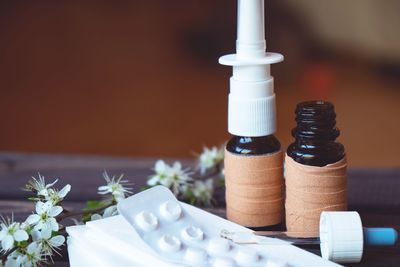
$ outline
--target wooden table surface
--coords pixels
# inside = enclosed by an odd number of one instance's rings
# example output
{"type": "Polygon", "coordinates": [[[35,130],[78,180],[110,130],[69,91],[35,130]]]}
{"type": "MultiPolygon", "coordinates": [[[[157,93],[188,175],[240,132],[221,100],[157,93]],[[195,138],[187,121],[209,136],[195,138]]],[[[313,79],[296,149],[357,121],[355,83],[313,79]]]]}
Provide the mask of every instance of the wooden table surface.
{"type": "MultiPolygon", "coordinates": [[[[144,185],[147,178],[151,173],[151,169],[154,165],[156,158],[128,158],[89,156],[57,155],[23,154],[9,153],[0,153],[0,215],[9,216],[13,213],[16,220],[23,220],[33,211],[33,204],[26,200],[29,194],[19,189],[31,178],[39,172],[46,177],[48,181],[59,178],[59,188],[68,183],[72,185],[72,189],[64,203],[66,208],[78,209],[84,206],[85,201],[99,199],[97,192],[97,187],[103,184],[102,173],[105,169],[111,174],[118,174],[123,173],[133,183],[136,192],[144,185]]],[[[349,169],[348,182],[348,188],[349,210],[359,210],[364,226],[379,227],[385,226],[398,228],[400,224],[400,169],[349,169]]],[[[365,249],[362,263],[345,266],[368,267],[396,267],[400,266],[400,245],[398,244],[394,247],[369,247],[365,249]]],[[[67,253],[64,247],[63,256],[55,259],[55,267],[69,266],[67,253]]],[[[224,208],[215,208],[210,211],[221,216],[225,215],[224,208]]],[[[189,160],[181,159],[186,166],[194,163],[189,160]]],[[[319,253],[318,249],[310,249],[315,253],[319,253]]]]}

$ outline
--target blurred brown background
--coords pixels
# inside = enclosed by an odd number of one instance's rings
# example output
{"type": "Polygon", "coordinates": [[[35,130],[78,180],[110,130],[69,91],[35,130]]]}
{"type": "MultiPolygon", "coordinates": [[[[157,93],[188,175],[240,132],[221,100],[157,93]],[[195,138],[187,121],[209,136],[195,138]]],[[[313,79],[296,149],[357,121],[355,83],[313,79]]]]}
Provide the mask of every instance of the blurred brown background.
{"type": "MultiPolygon", "coordinates": [[[[219,145],[229,138],[226,129],[228,82],[231,72],[230,68],[218,65],[217,57],[234,51],[236,32],[236,1],[229,0],[209,1],[200,0],[96,1],[0,1],[0,151],[100,154],[138,156],[191,156],[193,152],[200,152],[203,145],[219,145]]],[[[294,107],[301,100],[324,99],[332,101],[336,105],[338,126],[343,130],[339,140],[345,144],[351,166],[374,167],[400,167],[400,15],[400,2],[396,0],[377,1],[371,0],[266,0],[266,25],[268,50],[285,54],[285,62],[272,66],[278,103],[278,136],[285,148],[291,141],[290,130],[294,125],[294,107]]]]}

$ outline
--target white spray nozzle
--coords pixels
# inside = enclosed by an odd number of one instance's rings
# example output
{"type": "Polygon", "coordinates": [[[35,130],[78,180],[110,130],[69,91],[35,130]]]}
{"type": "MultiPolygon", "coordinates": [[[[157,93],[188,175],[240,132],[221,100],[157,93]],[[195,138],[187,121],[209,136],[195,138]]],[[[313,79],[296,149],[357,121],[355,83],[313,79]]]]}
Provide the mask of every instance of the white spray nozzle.
{"type": "Polygon", "coordinates": [[[237,32],[236,51],[238,56],[243,58],[250,57],[260,57],[264,56],[266,47],[265,41],[264,20],[264,0],[259,0],[253,1],[238,1],[238,21],[237,32]]]}
{"type": "Polygon", "coordinates": [[[276,53],[266,53],[266,48],[264,28],[264,0],[238,0],[238,20],[236,48],[236,54],[225,55],[219,59],[219,63],[225,65],[233,66],[233,74],[230,80],[230,88],[228,118],[228,131],[234,135],[251,137],[262,136],[273,134],[276,130],[275,96],[273,86],[273,79],[270,73],[270,64],[276,63],[283,60],[283,56],[276,53]]]}

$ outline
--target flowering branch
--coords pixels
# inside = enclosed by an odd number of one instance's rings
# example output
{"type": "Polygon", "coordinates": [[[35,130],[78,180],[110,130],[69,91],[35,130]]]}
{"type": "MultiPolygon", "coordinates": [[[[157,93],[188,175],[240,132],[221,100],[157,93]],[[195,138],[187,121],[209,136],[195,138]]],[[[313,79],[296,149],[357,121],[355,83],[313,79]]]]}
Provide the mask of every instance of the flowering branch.
{"type": "Polygon", "coordinates": [[[213,201],[213,196],[215,189],[214,182],[218,179],[219,185],[223,177],[223,169],[224,149],[215,147],[210,148],[204,147],[203,152],[198,157],[196,171],[198,172],[193,171],[189,168],[183,169],[180,162],[176,162],[171,165],[166,164],[163,160],[159,160],[155,163],[154,174],[150,176],[147,182],[148,186],[162,185],[170,188],[177,198],[181,200],[186,201],[192,204],[207,205],[211,205],[213,201]],[[192,174],[198,174],[195,176],[192,174]]]}
{"type": "Polygon", "coordinates": [[[82,216],[86,214],[91,214],[103,212],[106,209],[116,204],[115,202],[110,202],[110,203],[102,207],[97,208],[93,209],[86,209],[79,211],[69,211],[64,213],[57,218],[57,221],[60,222],[67,218],[77,216],[82,216]]]}
{"type": "Polygon", "coordinates": [[[71,185],[66,185],[60,191],[54,187],[58,180],[46,185],[44,177],[39,174],[37,178],[34,177],[25,185],[24,190],[34,193],[35,195],[29,199],[35,203],[35,213],[28,216],[24,223],[14,222],[13,218],[7,220],[3,219],[0,225],[0,266],[11,267],[24,267],[28,266],[37,267],[44,263],[56,253],[65,242],[67,233],[66,234],[65,227],[59,223],[67,218],[74,216],[82,216],[82,220],[88,220],[101,218],[111,216],[117,214],[116,204],[127,196],[132,193],[131,188],[126,187],[128,181],[122,180],[123,174],[117,180],[114,176],[110,178],[106,172],[102,173],[107,184],[98,188],[98,193],[105,196],[110,195],[105,201],[87,201],[90,207],[79,211],[70,211],[64,210],[61,204],[64,199],[71,190],[71,185]]]}
{"type": "MultiPolygon", "coordinates": [[[[45,178],[41,175],[34,177],[25,185],[24,190],[35,194],[28,199],[35,203],[35,211],[22,222],[15,222],[13,218],[2,219],[0,223],[0,267],[38,267],[51,260],[54,253],[58,253],[60,247],[64,245],[67,234],[65,226],[59,223],[70,217],[80,216],[80,222],[73,218],[78,223],[110,217],[118,214],[117,203],[133,193],[128,181],[123,179],[123,175],[110,177],[105,171],[103,177],[106,183],[98,188],[98,193],[106,198],[101,201],[88,201],[85,209],[77,211],[69,211],[63,208],[62,202],[71,190],[71,185],[67,184],[60,191],[55,186],[59,179],[55,179],[52,183],[46,184],[45,178]]],[[[205,147],[197,160],[197,167],[193,170],[189,168],[184,169],[179,161],[169,165],[162,160],[156,161],[154,169],[154,174],[150,176],[147,182],[148,186],[163,185],[171,189],[174,194],[181,200],[200,205],[211,205],[214,201],[213,195],[216,188],[215,181],[220,182],[224,180],[223,167],[224,149],[215,147],[209,148],[205,147]]]]}

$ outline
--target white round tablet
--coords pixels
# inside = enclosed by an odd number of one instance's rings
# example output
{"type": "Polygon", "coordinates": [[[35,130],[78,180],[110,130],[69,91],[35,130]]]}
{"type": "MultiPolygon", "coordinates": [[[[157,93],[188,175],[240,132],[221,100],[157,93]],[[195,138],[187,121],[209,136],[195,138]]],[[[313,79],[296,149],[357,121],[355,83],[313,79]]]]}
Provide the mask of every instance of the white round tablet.
{"type": "Polygon", "coordinates": [[[197,266],[204,266],[207,260],[207,254],[203,249],[197,248],[193,248],[189,247],[186,251],[184,258],[189,262],[192,264],[194,264],[197,266]]]}
{"type": "Polygon", "coordinates": [[[235,258],[238,263],[239,264],[245,266],[247,265],[251,265],[257,263],[259,260],[259,256],[256,250],[244,247],[241,247],[237,253],[235,258]]]}
{"type": "Polygon", "coordinates": [[[166,219],[171,221],[175,221],[179,219],[180,218],[182,213],[182,209],[180,205],[177,201],[171,200],[168,201],[163,203],[160,207],[160,212],[162,216],[166,219]]]}
{"type": "Polygon", "coordinates": [[[170,253],[179,251],[181,248],[181,242],[177,237],[167,234],[162,236],[158,243],[161,250],[162,250],[165,252],[166,252],[170,253]]]}
{"type": "Polygon", "coordinates": [[[135,217],[136,222],[141,229],[147,231],[151,231],[156,229],[158,225],[158,220],[156,216],[152,213],[146,211],[142,211],[135,217]]]}
{"type": "Polygon", "coordinates": [[[204,237],[204,233],[203,232],[199,227],[193,226],[188,226],[190,227],[185,227],[182,232],[182,236],[185,240],[190,241],[202,241],[204,237]]]}

